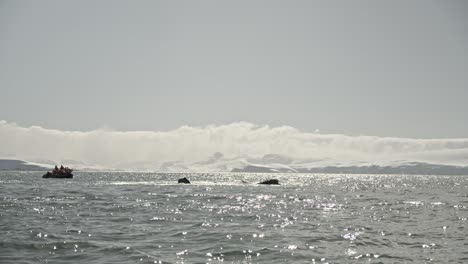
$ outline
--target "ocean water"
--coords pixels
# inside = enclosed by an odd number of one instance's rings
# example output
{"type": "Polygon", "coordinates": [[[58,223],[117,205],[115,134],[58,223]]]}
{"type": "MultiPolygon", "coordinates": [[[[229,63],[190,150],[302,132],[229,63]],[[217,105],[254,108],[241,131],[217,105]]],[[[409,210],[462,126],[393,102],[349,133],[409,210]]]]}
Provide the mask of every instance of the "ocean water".
{"type": "Polygon", "coordinates": [[[468,263],[468,176],[349,175],[303,174],[237,174],[231,173],[209,174],[99,173],[76,172],[74,179],[42,179],[39,172],[0,172],[0,263],[267,263],[468,263]],[[279,178],[281,186],[263,186],[255,183],[268,178],[279,178]],[[186,176],[192,181],[191,185],[176,184],[177,179],[186,176]]]}

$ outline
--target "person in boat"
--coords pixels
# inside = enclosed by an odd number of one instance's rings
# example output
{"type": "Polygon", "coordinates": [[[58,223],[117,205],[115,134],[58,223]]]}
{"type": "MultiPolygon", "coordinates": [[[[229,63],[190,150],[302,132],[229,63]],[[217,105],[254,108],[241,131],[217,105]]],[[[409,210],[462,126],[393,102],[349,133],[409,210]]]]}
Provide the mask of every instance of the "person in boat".
{"type": "Polygon", "coordinates": [[[54,172],[58,172],[59,170],[57,166],[58,165],[55,165],[54,172]]]}

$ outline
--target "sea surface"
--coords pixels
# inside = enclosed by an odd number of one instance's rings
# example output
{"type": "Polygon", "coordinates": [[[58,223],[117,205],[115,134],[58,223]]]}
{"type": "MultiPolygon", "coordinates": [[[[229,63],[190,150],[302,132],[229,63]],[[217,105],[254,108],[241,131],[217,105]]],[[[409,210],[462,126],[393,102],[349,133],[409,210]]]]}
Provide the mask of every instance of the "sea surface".
{"type": "Polygon", "coordinates": [[[0,172],[0,263],[267,263],[468,263],[468,176],[354,175],[308,174],[253,174],[219,173],[197,174],[76,172],[74,179],[42,179],[40,172],[5,172],[0,172]],[[280,179],[281,186],[264,186],[256,183],[269,178],[280,179]],[[187,177],[192,181],[191,185],[177,184],[177,178],[187,177]]]}

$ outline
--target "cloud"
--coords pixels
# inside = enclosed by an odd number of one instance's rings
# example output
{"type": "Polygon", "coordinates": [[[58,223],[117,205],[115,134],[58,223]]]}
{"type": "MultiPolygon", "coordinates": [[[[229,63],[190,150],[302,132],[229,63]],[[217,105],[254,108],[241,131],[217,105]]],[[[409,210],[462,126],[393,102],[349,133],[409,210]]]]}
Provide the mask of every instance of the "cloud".
{"type": "Polygon", "coordinates": [[[285,156],[295,160],[310,160],[327,159],[345,163],[352,161],[381,162],[399,160],[435,162],[445,164],[468,164],[468,138],[452,139],[418,139],[364,136],[350,136],[338,134],[324,134],[304,132],[289,126],[271,127],[267,125],[261,126],[245,122],[241,122],[224,125],[210,125],[203,127],[193,127],[185,126],[169,131],[137,131],[125,132],[101,129],[86,132],[53,130],[37,126],[23,127],[4,121],[0,121],[0,155],[29,160],[50,160],[55,161],[74,160],[109,168],[125,168],[142,166],[156,168],[169,161],[198,162],[209,159],[216,152],[223,153],[222,158],[249,157],[261,157],[268,154],[276,154],[285,156]]]}

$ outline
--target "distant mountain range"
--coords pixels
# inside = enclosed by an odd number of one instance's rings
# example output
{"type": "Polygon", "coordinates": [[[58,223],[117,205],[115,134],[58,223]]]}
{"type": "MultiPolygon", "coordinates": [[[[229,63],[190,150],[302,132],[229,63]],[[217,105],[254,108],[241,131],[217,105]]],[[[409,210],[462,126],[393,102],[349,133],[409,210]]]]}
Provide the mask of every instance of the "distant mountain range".
{"type": "Polygon", "coordinates": [[[330,166],[310,168],[298,168],[279,166],[252,165],[248,165],[242,168],[234,168],[231,172],[270,173],[322,173],[345,174],[400,174],[423,175],[468,175],[468,166],[462,167],[463,166],[444,165],[416,162],[408,162],[408,163],[395,166],[368,165],[364,166],[330,166]]]}
{"type": "Polygon", "coordinates": [[[53,166],[42,164],[26,162],[21,160],[5,159],[0,159],[0,170],[6,170],[27,171],[45,171],[51,168],[53,166]]]}
{"type": "MultiPolygon", "coordinates": [[[[108,168],[92,165],[78,161],[72,160],[68,160],[62,164],[83,171],[142,171],[165,172],[230,172],[253,173],[317,173],[370,174],[400,174],[423,175],[468,175],[468,166],[451,165],[443,164],[436,164],[424,162],[398,161],[377,164],[373,164],[368,162],[340,163],[328,160],[311,160],[295,161],[290,158],[273,154],[269,154],[259,158],[240,157],[230,158],[225,158],[222,153],[217,152],[206,160],[195,162],[173,161],[169,162],[155,163],[142,162],[137,164],[125,164],[125,166],[118,168],[108,168]]],[[[28,162],[20,160],[10,159],[0,159],[0,170],[43,171],[51,169],[54,163],[50,161],[38,162],[28,162]]]]}

